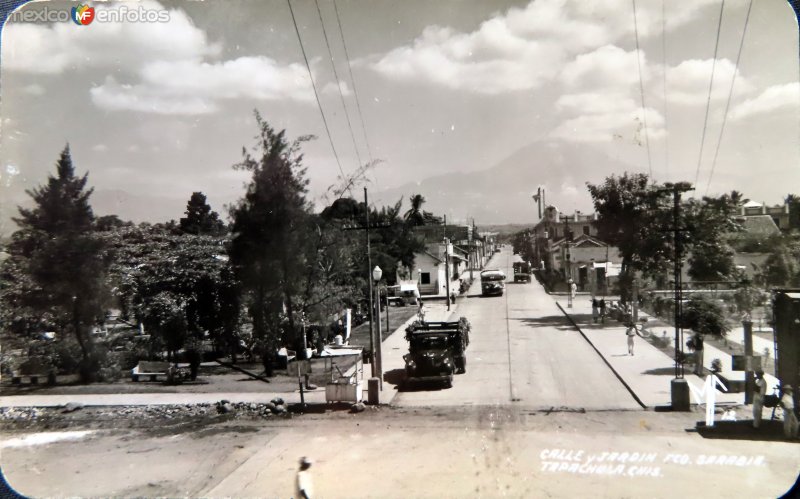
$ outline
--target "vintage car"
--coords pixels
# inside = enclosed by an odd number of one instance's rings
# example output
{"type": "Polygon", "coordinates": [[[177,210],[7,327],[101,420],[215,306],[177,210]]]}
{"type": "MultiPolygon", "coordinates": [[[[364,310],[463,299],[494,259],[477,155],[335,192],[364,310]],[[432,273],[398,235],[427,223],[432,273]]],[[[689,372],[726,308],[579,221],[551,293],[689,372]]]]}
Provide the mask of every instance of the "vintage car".
{"type": "Polygon", "coordinates": [[[469,343],[469,335],[470,325],[466,318],[462,318],[457,322],[416,322],[406,329],[406,338],[409,343],[409,352],[403,356],[406,364],[405,373],[405,383],[432,381],[440,381],[450,388],[455,373],[464,373],[466,369],[466,358],[465,351],[469,343]]]}

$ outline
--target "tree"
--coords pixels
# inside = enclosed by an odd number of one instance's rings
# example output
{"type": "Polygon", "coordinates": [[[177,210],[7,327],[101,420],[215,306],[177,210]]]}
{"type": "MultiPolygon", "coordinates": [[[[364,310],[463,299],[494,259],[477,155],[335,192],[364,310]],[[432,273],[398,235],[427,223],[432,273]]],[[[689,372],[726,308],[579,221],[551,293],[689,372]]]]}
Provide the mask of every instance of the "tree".
{"type": "Polygon", "coordinates": [[[416,226],[425,225],[425,221],[423,213],[422,206],[426,200],[421,194],[413,194],[410,199],[411,206],[404,216],[405,221],[412,226],[416,226]]]}
{"type": "Polygon", "coordinates": [[[683,309],[683,320],[682,327],[691,329],[697,333],[721,336],[730,330],[725,321],[725,316],[722,307],[707,297],[700,295],[696,295],[691,297],[683,309]]]}
{"type": "Polygon", "coordinates": [[[684,202],[682,209],[685,214],[684,223],[685,232],[683,238],[687,246],[691,248],[688,274],[693,280],[702,281],[728,280],[735,277],[734,251],[727,242],[730,234],[741,231],[743,227],[734,220],[738,212],[737,200],[741,196],[734,190],[731,195],[723,195],[717,198],[705,197],[700,201],[691,199],[684,202]]]}
{"type": "Polygon", "coordinates": [[[226,236],[217,236],[184,234],[162,225],[141,224],[134,227],[122,227],[104,234],[111,264],[108,286],[115,290],[124,318],[143,323],[160,348],[171,344],[170,350],[175,351],[184,347],[183,339],[196,346],[203,338],[206,330],[217,346],[228,346],[230,350],[238,344],[239,303],[235,280],[226,256],[226,236]],[[167,319],[173,314],[182,315],[186,330],[184,334],[174,334],[167,319]]]}
{"type": "Polygon", "coordinates": [[[212,211],[210,206],[207,202],[206,196],[201,192],[194,192],[187,203],[186,212],[185,210],[186,217],[180,218],[180,228],[183,232],[191,234],[220,234],[224,229],[224,225],[216,212],[212,211]]]}
{"type": "Polygon", "coordinates": [[[302,137],[289,144],[285,137],[285,131],[276,132],[256,111],[255,116],[259,128],[258,143],[251,153],[244,149],[242,162],[234,166],[252,174],[246,193],[231,209],[233,235],[229,253],[232,266],[243,291],[253,326],[253,335],[262,341],[265,366],[269,372],[269,364],[284,330],[291,336],[298,337],[299,313],[297,305],[308,263],[306,244],[310,237],[308,223],[310,207],[306,198],[307,186],[300,145],[310,137],[302,137]]]}
{"type": "Polygon", "coordinates": [[[108,262],[103,259],[103,243],[93,230],[94,216],[89,201],[92,189],[86,189],[88,174],[76,177],[68,145],[65,146],[56,165],[56,175],[48,177],[47,183],[28,192],[36,206],[31,209],[19,208],[20,217],[14,219],[20,229],[13,234],[9,252],[30,280],[31,288],[21,297],[22,305],[32,306],[41,313],[51,313],[56,326],[63,331],[69,332],[79,345],[82,356],[80,371],[83,381],[92,381],[99,368],[98,360],[94,357],[90,328],[104,316],[104,302],[108,295],[104,280],[108,262]]]}
{"type": "Polygon", "coordinates": [[[624,299],[630,298],[630,288],[635,270],[654,276],[660,274],[672,257],[671,235],[668,231],[672,224],[671,217],[672,211],[666,191],[648,185],[648,176],[644,174],[630,174],[626,173],[619,177],[614,175],[606,178],[604,183],[596,185],[586,183],[598,216],[595,224],[598,230],[598,238],[612,246],[617,247],[622,257],[622,274],[619,280],[622,286],[621,291],[624,299]]]}
{"type": "Polygon", "coordinates": [[[800,230],[800,196],[792,194],[788,194],[785,199],[786,204],[788,205],[789,211],[789,228],[792,230],[800,230]]]}

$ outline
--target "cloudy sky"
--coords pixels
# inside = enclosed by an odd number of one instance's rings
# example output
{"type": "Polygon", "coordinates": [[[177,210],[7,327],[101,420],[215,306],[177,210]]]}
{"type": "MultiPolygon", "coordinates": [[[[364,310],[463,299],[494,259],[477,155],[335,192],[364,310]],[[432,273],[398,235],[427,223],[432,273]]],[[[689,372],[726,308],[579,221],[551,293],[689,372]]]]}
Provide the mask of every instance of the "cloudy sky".
{"type": "MultiPolygon", "coordinates": [[[[381,161],[369,175],[371,199],[385,204],[421,191],[428,199],[427,208],[458,220],[474,218],[480,223],[527,222],[536,218],[530,195],[540,185],[547,187],[547,200],[567,211],[592,207],[584,183],[625,171],[647,172],[657,181],[686,180],[697,184],[696,196],[738,189],[747,197],[774,205],[790,192],[800,193],[798,25],[786,0],[755,0],[742,38],[750,0],[726,0],[720,24],[720,0],[636,0],[636,24],[630,0],[537,0],[530,2],[489,0],[317,0],[293,0],[292,6],[331,136],[327,137],[287,1],[236,0],[223,2],[96,2],[96,20],[84,27],[71,22],[28,22],[20,16],[3,27],[1,48],[0,232],[8,234],[18,204],[27,202],[25,191],[43,182],[67,142],[79,173],[88,171],[95,211],[138,221],[179,219],[192,191],[203,191],[219,212],[242,195],[245,175],[232,169],[256,134],[253,110],[293,137],[311,133],[319,137],[304,148],[314,202],[323,207],[326,188],[370,158],[381,161]],[[125,14],[120,22],[102,22],[100,10],[125,14]],[[155,16],[167,13],[168,22],[139,22],[131,16],[155,16]]],[[[52,2],[25,5],[21,10],[67,10],[75,4],[52,2]]]]}

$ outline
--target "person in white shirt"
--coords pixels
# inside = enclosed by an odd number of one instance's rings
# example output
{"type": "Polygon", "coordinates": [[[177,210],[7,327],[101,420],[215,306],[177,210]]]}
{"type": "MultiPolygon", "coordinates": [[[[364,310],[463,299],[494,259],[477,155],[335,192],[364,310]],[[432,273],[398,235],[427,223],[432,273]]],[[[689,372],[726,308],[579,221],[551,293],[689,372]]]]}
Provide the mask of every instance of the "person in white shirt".
{"type": "Polygon", "coordinates": [[[753,395],[753,428],[759,428],[762,417],[762,415],[767,386],[766,380],[764,378],[764,371],[760,369],[755,373],[755,391],[753,395]]]}
{"type": "Polygon", "coordinates": [[[629,323],[626,331],[628,351],[628,354],[632,356],[634,355],[634,337],[636,334],[636,329],[635,324],[629,323]]]}
{"type": "Polygon", "coordinates": [[[798,437],[798,421],[794,411],[795,406],[793,396],[793,388],[789,385],[785,385],[783,388],[783,394],[780,403],[784,413],[784,434],[787,439],[793,439],[798,437]]]}
{"type": "Polygon", "coordinates": [[[313,497],[313,487],[312,478],[309,470],[312,463],[307,457],[302,457],[299,462],[300,466],[296,476],[295,487],[295,492],[294,499],[308,499],[313,497]]]}

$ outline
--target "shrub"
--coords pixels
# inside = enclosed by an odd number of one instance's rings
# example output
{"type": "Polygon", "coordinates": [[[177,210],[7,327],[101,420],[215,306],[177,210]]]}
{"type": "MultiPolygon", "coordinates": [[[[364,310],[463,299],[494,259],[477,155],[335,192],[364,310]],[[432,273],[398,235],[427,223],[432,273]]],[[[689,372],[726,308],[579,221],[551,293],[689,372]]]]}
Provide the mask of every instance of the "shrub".
{"type": "Polygon", "coordinates": [[[729,329],[725,320],[725,316],[722,308],[719,304],[702,295],[694,295],[683,308],[683,320],[682,327],[691,329],[697,333],[714,335],[715,336],[723,336],[729,329]]]}

